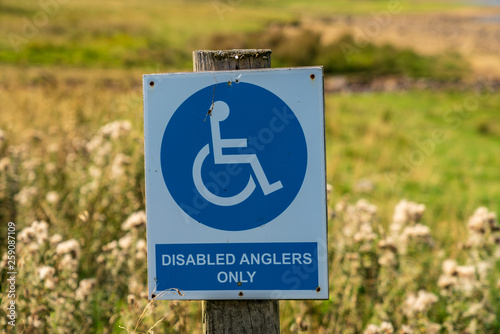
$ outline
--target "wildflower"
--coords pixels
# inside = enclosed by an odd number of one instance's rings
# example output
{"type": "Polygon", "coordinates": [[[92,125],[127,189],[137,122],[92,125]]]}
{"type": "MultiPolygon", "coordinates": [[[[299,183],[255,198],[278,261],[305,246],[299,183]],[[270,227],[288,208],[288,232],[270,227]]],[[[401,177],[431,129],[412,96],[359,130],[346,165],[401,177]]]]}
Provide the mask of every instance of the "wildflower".
{"type": "Polygon", "coordinates": [[[476,232],[483,233],[489,228],[495,228],[498,224],[496,220],[497,218],[495,212],[489,212],[487,208],[481,207],[476,210],[470,218],[468,224],[469,229],[476,232]]]}
{"type": "Polygon", "coordinates": [[[457,274],[457,264],[455,260],[448,259],[443,262],[442,267],[443,272],[447,275],[452,276],[457,274]]]}
{"type": "Polygon", "coordinates": [[[63,239],[62,235],[58,234],[55,234],[51,236],[49,240],[50,245],[53,247],[57,246],[63,239]]]}
{"type": "MultiPolygon", "coordinates": [[[[9,168],[11,163],[9,158],[7,157],[2,157],[4,158],[0,159],[0,171],[6,172],[9,168]]],[[[0,142],[0,146],[1,148],[1,144],[0,142]]]]}
{"type": "Polygon", "coordinates": [[[19,233],[17,237],[19,242],[23,243],[24,244],[30,244],[32,240],[34,240],[36,236],[35,230],[31,227],[27,227],[22,230],[19,233]]]}
{"type": "Polygon", "coordinates": [[[48,162],[45,166],[44,169],[45,173],[50,174],[55,173],[57,169],[57,168],[56,164],[52,162],[48,162]]]}
{"type": "Polygon", "coordinates": [[[136,302],[136,298],[134,294],[129,294],[127,297],[127,303],[130,305],[134,305],[136,302]]]}
{"type": "Polygon", "coordinates": [[[422,217],[425,210],[425,204],[418,204],[414,202],[410,202],[403,200],[396,205],[394,214],[393,218],[393,222],[397,224],[404,224],[410,222],[416,223],[420,221],[422,217]]]}
{"type": "Polygon", "coordinates": [[[129,248],[131,246],[132,242],[132,236],[129,234],[126,235],[118,240],[118,244],[120,247],[121,248],[125,250],[129,248]]]}
{"type": "Polygon", "coordinates": [[[56,250],[57,255],[71,254],[74,259],[78,259],[80,256],[80,245],[76,239],[71,239],[69,240],[61,243],[57,245],[56,250]]]}
{"type": "Polygon", "coordinates": [[[113,139],[116,139],[123,135],[125,135],[129,133],[131,129],[132,126],[130,122],[126,120],[122,120],[120,121],[115,121],[107,124],[100,128],[99,133],[101,135],[104,137],[109,137],[113,139]]]}
{"type": "Polygon", "coordinates": [[[60,262],[58,267],[59,269],[64,271],[75,272],[78,268],[78,260],[74,259],[71,254],[65,254],[62,258],[60,262]]]}
{"type": "Polygon", "coordinates": [[[99,168],[95,166],[91,166],[90,168],[89,166],[89,175],[94,179],[99,179],[102,174],[102,170],[99,168]]]}
{"type": "Polygon", "coordinates": [[[44,286],[48,289],[53,290],[56,286],[55,282],[56,283],[54,278],[55,270],[53,267],[48,266],[44,266],[40,268],[39,267],[38,272],[40,279],[44,281],[44,286]]]}
{"type": "Polygon", "coordinates": [[[59,197],[58,193],[54,191],[51,191],[46,194],[46,201],[51,204],[57,204],[59,201],[59,197]]]}
{"type": "Polygon", "coordinates": [[[381,257],[379,258],[378,263],[383,267],[391,267],[396,265],[397,263],[396,257],[394,253],[390,251],[385,251],[381,257]]]}
{"type": "Polygon", "coordinates": [[[374,182],[368,179],[361,179],[356,183],[354,187],[354,191],[358,193],[368,193],[372,192],[375,188],[375,186],[374,182]]]}
{"type": "Polygon", "coordinates": [[[374,325],[375,324],[371,324],[367,326],[367,327],[363,333],[364,334],[380,334],[378,326],[374,325]]]}
{"type": "Polygon", "coordinates": [[[114,250],[117,246],[118,244],[116,240],[113,240],[113,241],[107,244],[102,247],[102,250],[106,252],[109,251],[114,250]]]}
{"type": "Polygon", "coordinates": [[[48,240],[49,235],[48,230],[48,223],[44,221],[37,221],[33,222],[32,227],[35,233],[38,244],[41,244],[48,240]]]}
{"type": "Polygon", "coordinates": [[[335,211],[338,212],[342,212],[346,210],[347,206],[347,202],[344,200],[342,200],[336,204],[335,207],[335,211]]]}
{"type": "Polygon", "coordinates": [[[385,250],[397,251],[397,247],[392,237],[387,237],[387,238],[380,240],[377,245],[380,249],[385,250]]]}
{"type": "Polygon", "coordinates": [[[408,325],[404,325],[401,327],[400,334],[413,334],[414,332],[413,328],[410,326],[408,325]]]}
{"type": "Polygon", "coordinates": [[[28,324],[30,327],[39,328],[43,326],[43,322],[40,319],[38,315],[39,314],[31,314],[28,318],[28,324]]]}
{"type": "Polygon", "coordinates": [[[77,289],[75,293],[75,300],[80,301],[86,299],[86,297],[90,295],[92,290],[96,283],[96,279],[94,278],[90,278],[92,279],[85,279],[81,280],[77,289]]]}
{"type": "Polygon", "coordinates": [[[130,278],[132,279],[129,279],[128,284],[129,291],[134,294],[137,295],[144,291],[145,290],[145,286],[134,278],[130,278]]]}
{"type": "Polygon", "coordinates": [[[465,317],[473,317],[477,316],[484,307],[485,306],[481,303],[475,303],[471,305],[470,305],[468,309],[463,315],[465,317]]]}
{"type": "Polygon", "coordinates": [[[475,278],[475,273],[476,271],[474,266],[458,266],[456,269],[458,277],[471,280],[475,278]]]}
{"type": "Polygon", "coordinates": [[[146,213],[142,210],[131,214],[125,221],[121,226],[122,230],[126,231],[130,230],[134,228],[137,228],[141,226],[146,224],[146,213]]]}
{"type": "Polygon", "coordinates": [[[438,300],[437,296],[431,293],[429,293],[423,290],[419,290],[418,295],[413,294],[413,293],[409,295],[405,302],[405,309],[404,311],[407,316],[410,317],[417,313],[426,313],[434,303],[436,303],[438,300]]]}
{"type": "Polygon", "coordinates": [[[124,173],[125,172],[123,166],[127,165],[131,163],[131,158],[121,153],[120,153],[115,156],[111,165],[111,178],[113,179],[117,179],[121,177],[124,173]]]}
{"type": "Polygon", "coordinates": [[[327,202],[331,201],[330,200],[331,194],[333,190],[333,186],[331,184],[327,184],[326,188],[327,198],[327,202]]]}
{"type": "Polygon", "coordinates": [[[458,280],[457,277],[450,276],[446,275],[441,275],[438,280],[438,287],[440,287],[442,289],[448,289],[452,287],[457,284],[458,280]]]}
{"type": "Polygon", "coordinates": [[[137,251],[136,256],[135,254],[136,259],[141,260],[145,259],[147,256],[147,244],[145,240],[143,239],[141,239],[137,241],[136,247],[137,251]]]}
{"type": "Polygon", "coordinates": [[[409,226],[404,229],[401,235],[401,238],[403,242],[407,242],[411,240],[414,240],[430,244],[432,243],[430,227],[421,224],[417,224],[414,226],[409,226]]]}
{"type": "Polygon", "coordinates": [[[38,192],[37,188],[35,187],[26,187],[22,189],[14,196],[14,200],[20,204],[20,205],[25,206],[29,204],[33,199],[33,198],[37,196],[38,192]]]}
{"type": "Polygon", "coordinates": [[[45,266],[40,268],[39,267],[38,271],[40,279],[45,279],[53,276],[55,272],[55,268],[49,266],[45,266]]]}
{"type": "Polygon", "coordinates": [[[47,151],[50,153],[56,153],[59,149],[59,144],[55,142],[48,144],[47,147],[47,151]]]}
{"type": "Polygon", "coordinates": [[[392,324],[388,322],[383,322],[380,326],[380,333],[383,334],[390,334],[394,333],[394,329],[392,324]]]}
{"type": "Polygon", "coordinates": [[[441,330],[442,325],[435,323],[431,323],[426,326],[426,333],[429,334],[439,334],[441,330]]]}
{"type": "Polygon", "coordinates": [[[354,234],[353,238],[355,242],[371,241],[375,239],[376,239],[377,235],[373,231],[372,227],[370,225],[366,224],[362,224],[359,231],[358,232],[354,234]]]}

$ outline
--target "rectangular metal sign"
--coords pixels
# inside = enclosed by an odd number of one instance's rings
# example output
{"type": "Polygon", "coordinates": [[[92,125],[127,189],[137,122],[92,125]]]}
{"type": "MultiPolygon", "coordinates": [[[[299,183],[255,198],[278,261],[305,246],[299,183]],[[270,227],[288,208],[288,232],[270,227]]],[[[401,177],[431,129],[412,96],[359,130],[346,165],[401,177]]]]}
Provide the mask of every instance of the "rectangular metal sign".
{"type": "Polygon", "coordinates": [[[321,67],[160,74],[144,75],[145,157],[149,295],[161,299],[328,299],[326,183],[325,162],[323,71],[321,67]]]}

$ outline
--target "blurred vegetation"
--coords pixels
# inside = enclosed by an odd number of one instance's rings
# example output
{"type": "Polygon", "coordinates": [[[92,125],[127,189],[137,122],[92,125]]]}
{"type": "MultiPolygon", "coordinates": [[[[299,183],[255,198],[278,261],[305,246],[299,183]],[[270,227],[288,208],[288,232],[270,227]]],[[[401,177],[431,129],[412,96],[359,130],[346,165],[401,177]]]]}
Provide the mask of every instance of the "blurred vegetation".
{"type": "MultiPolygon", "coordinates": [[[[144,258],[145,223],[127,231],[121,224],[144,209],[143,127],[141,74],[182,70],[191,71],[191,51],[200,48],[229,49],[241,47],[272,48],[274,66],[324,65],[327,74],[343,74],[369,80],[383,76],[397,76],[455,82],[468,72],[467,60],[453,52],[429,56],[391,45],[368,44],[358,48],[349,33],[325,45],[318,33],[300,25],[302,16],[321,17],[366,14],[386,8],[386,1],[283,0],[218,2],[196,0],[163,2],[131,0],[116,1],[74,0],[55,8],[46,23],[36,28],[36,33],[22,42],[17,53],[6,37],[0,40],[0,222],[16,221],[18,232],[27,227],[48,230],[46,238],[27,237],[18,243],[24,247],[17,285],[29,292],[20,297],[19,332],[30,333],[72,333],[79,330],[90,333],[123,333],[126,326],[132,333],[139,318],[143,321],[138,330],[145,332],[164,317],[157,329],[167,333],[201,331],[200,303],[154,302],[154,310],[144,297],[146,273],[144,258]],[[71,269],[61,266],[68,254],[56,251],[58,243],[74,238],[80,246],[81,254],[70,258],[71,269]],[[96,284],[85,298],[76,300],[75,290],[83,291],[89,279],[96,284]],[[41,276],[41,268],[54,267],[53,277],[41,276]],[[354,46],[355,50],[346,57],[346,46],[354,46]],[[58,289],[51,288],[50,282],[59,282],[58,289]],[[31,224],[42,219],[48,224],[31,224]],[[116,136],[108,129],[118,128],[116,136]],[[49,241],[57,234],[59,242],[49,241]]],[[[500,312],[499,287],[500,265],[495,253],[497,240],[492,233],[481,247],[467,245],[471,232],[466,223],[480,205],[500,213],[500,117],[500,97],[491,82],[471,90],[459,85],[450,90],[415,89],[407,91],[326,94],[326,146],[328,183],[332,184],[330,210],[338,215],[329,221],[330,281],[331,297],[329,301],[282,301],[281,306],[282,332],[360,333],[369,325],[390,321],[398,332],[408,323],[423,334],[430,321],[452,327],[461,332],[474,325],[482,333],[498,333],[500,325],[490,314],[500,312]],[[385,240],[394,222],[393,208],[404,198],[426,204],[424,227],[425,242],[409,242],[408,252],[398,251],[393,260],[379,243],[385,240]],[[439,284],[444,259],[452,259],[478,273],[471,280],[476,286],[470,295],[459,289],[446,292],[439,284]],[[424,312],[407,315],[405,302],[422,289],[435,295],[424,312]],[[361,225],[375,234],[365,245],[344,231],[356,219],[356,215],[370,213],[361,225]],[[475,314],[468,311],[479,304],[483,308],[475,314]],[[362,197],[377,205],[376,210],[365,202],[362,197]]],[[[0,31],[20,34],[41,9],[39,2],[24,0],[0,0],[0,31]]],[[[404,4],[403,13],[423,13],[439,10],[453,11],[460,7],[448,1],[413,1],[404,4]]],[[[0,244],[4,248],[6,240],[2,234],[0,244]]],[[[498,226],[491,223],[489,234],[498,226]]]]}
{"type": "Polygon", "coordinates": [[[365,79],[371,79],[381,76],[403,76],[413,78],[430,78],[441,81],[456,81],[462,78],[468,70],[468,64],[459,54],[450,52],[435,56],[423,56],[410,49],[399,49],[389,44],[379,46],[372,43],[367,43],[360,47],[356,43],[352,35],[348,34],[342,36],[339,40],[324,46],[321,43],[321,34],[305,29],[298,29],[292,34],[286,32],[284,27],[273,27],[267,31],[242,34],[220,34],[213,36],[207,44],[207,48],[218,50],[234,48],[268,48],[272,50],[273,64],[278,67],[287,67],[313,65],[323,65],[326,74],[337,74],[356,75],[365,79]]]}

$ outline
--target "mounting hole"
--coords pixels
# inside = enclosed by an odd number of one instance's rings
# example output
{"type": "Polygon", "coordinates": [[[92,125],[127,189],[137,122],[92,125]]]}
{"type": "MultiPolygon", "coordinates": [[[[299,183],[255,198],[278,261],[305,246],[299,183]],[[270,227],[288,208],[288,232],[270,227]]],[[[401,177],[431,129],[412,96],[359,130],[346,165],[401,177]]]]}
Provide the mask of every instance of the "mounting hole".
{"type": "Polygon", "coordinates": [[[227,82],[228,86],[231,86],[233,84],[231,83],[233,82],[229,81],[227,82]]]}
{"type": "Polygon", "coordinates": [[[154,81],[150,81],[149,85],[152,87],[154,87],[155,84],[154,81]]]}
{"type": "Polygon", "coordinates": [[[240,286],[243,284],[240,282],[238,282],[237,285],[240,286]]]}
{"type": "Polygon", "coordinates": [[[235,79],[235,82],[238,83],[239,83],[239,79],[235,79]]]}
{"type": "Polygon", "coordinates": [[[316,292],[320,292],[321,290],[322,289],[318,286],[316,289],[316,292]]]}
{"type": "Polygon", "coordinates": [[[157,295],[153,294],[151,296],[152,299],[156,298],[156,296],[157,295]]]}
{"type": "Polygon", "coordinates": [[[310,77],[310,78],[314,80],[315,78],[315,74],[311,74],[310,77]]]}
{"type": "Polygon", "coordinates": [[[239,294],[240,297],[243,297],[243,292],[240,291],[239,294]]]}

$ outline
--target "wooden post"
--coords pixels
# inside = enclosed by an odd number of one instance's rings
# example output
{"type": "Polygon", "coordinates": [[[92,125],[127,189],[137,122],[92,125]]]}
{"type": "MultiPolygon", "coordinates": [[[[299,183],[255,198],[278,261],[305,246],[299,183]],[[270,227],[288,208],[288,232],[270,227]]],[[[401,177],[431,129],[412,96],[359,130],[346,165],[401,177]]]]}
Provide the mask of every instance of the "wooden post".
{"type": "MultiPolygon", "coordinates": [[[[202,302],[203,332],[208,334],[231,333],[267,333],[271,334],[280,332],[279,311],[279,302],[276,300],[208,300],[202,302]]],[[[232,50],[214,51],[202,50],[193,52],[193,63],[194,71],[211,71],[268,68],[271,68],[271,50],[265,49],[253,49],[249,50],[232,50]]]]}

